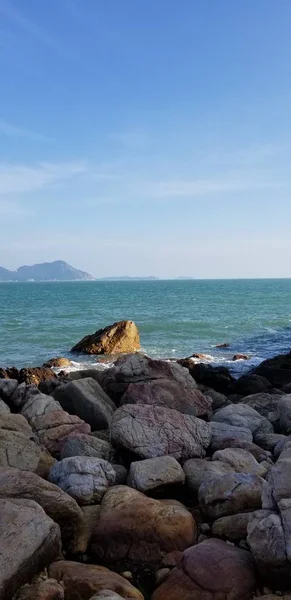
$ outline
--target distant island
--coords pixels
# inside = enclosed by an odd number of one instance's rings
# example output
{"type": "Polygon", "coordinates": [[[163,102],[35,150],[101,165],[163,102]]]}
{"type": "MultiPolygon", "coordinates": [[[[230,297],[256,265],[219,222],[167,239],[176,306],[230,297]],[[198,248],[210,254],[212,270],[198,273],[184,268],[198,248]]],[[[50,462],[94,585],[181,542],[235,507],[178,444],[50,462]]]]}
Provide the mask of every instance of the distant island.
{"type": "Polygon", "coordinates": [[[16,271],[12,271],[0,266],[0,282],[10,282],[14,281],[18,282],[37,281],[35,282],[46,281],[93,281],[95,278],[89,274],[73,267],[64,261],[58,260],[59,261],[41,263],[30,266],[21,266],[16,271]]]}

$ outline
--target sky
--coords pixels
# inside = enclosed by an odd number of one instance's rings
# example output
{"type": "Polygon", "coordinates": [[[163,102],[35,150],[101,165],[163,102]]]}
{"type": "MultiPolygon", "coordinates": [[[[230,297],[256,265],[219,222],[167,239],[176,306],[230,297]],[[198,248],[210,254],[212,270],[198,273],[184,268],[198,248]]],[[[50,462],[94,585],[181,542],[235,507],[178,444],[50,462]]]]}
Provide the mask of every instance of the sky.
{"type": "Polygon", "coordinates": [[[98,277],[126,275],[167,277],[188,276],[200,278],[291,277],[291,68],[291,0],[37,0],[0,0],[0,265],[13,270],[20,265],[61,259],[98,277]]]}

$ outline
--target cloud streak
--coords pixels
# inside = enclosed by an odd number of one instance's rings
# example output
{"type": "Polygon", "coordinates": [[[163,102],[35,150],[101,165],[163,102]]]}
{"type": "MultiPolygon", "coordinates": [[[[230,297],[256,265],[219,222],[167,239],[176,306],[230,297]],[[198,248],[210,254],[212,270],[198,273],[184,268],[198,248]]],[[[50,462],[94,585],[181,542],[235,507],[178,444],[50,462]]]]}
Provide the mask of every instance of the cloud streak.
{"type": "Polygon", "coordinates": [[[226,193],[243,192],[253,190],[275,189],[277,188],[284,187],[284,184],[277,182],[273,182],[249,181],[246,179],[242,181],[224,180],[194,180],[162,181],[150,185],[152,195],[158,198],[193,197],[205,196],[226,193]]]}
{"type": "Polygon", "coordinates": [[[4,135],[8,137],[24,138],[36,141],[42,141],[46,142],[51,141],[51,139],[43,135],[34,132],[28,129],[16,126],[0,118],[0,135],[4,135]]]}
{"type": "Polygon", "coordinates": [[[73,178],[81,174],[86,172],[87,168],[85,162],[80,161],[78,162],[56,163],[39,163],[33,166],[4,164],[0,164],[0,195],[29,193],[44,189],[56,183],[73,178]]]}

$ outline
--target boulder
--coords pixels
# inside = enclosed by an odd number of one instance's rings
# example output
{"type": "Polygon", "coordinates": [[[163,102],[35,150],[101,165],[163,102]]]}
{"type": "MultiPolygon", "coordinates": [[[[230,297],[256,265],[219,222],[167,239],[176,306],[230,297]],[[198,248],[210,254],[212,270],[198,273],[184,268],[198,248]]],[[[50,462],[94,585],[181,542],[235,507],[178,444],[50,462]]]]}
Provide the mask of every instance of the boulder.
{"type": "Polygon", "coordinates": [[[33,384],[27,385],[23,383],[17,387],[9,399],[9,402],[12,408],[18,410],[29,400],[31,396],[35,395],[39,395],[39,390],[37,386],[33,384]]]}
{"type": "Polygon", "coordinates": [[[61,582],[64,587],[66,600],[76,600],[77,598],[83,600],[90,600],[93,595],[104,590],[108,590],[118,593],[120,597],[129,600],[143,600],[143,595],[135,588],[131,584],[131,583],[116,573],[104,567],[91,564],[83,564],[76,562],[62,560],[57,562],[52,563],[49,568],[49,576],[61,582]]]}
{"type": "MultiPolygon", "coordinates": [[[[226,448],[241,448],[246,450],[252,454],[257,462],[267,461],[272,462],[272,456],[271,452],[264,449],[252,442],[237,438],[233,437],[228,437],[227,434],[225,438],[217,438],[219,437],[214,438],[215,443],[211,443],[211,449],[215,451],[218,450],[222,450],[226,448]]],[[[211,429],[213,425],[224,425],[221,423],[211,423],[211,429]]],[[[277,435],[275,434],[264,434],[267,435],[277,435]]],[[[237,428],[238,430],[241,428],[237,428]]]]}
{"type": "Polygon", "coordinates": [[[71,414],[76,415],[89,424],[94,430],[103,429],[109,427],[113,413],[116,408],[113,402],[96,381],[91,378],[84,378],[56,388],[54,393],[54,397],[60,404],[64,410],[71,414]]]}
{"type": "Polygon", "coordinates": [[[213,421],[224,423],[228,425],[239,427],[244,427],[250,429],[253,434],[267,432],[273,432],[273,427],[269,421],[255,410],[249,406],[241,403],[236,405],[232,404],[222,408],[215,412],[213,416],[213,421]]]}
{"type": "Polygon", "coordinates": [[[178,363],[189,370],[189,372],[196,382],[211,388],[223,394],[228,394],[234,381],[235,381],[229,370],[224,367],[213,367],[212,365],[203,363],[196,363],[190,359],[182,359],[178,361],[178,363]]]}
{"type": "Polygon", "coordinates": [[[140,339],[138,330],[136,324],[132,321],[120,321],[108,326],[103,329],[97,330],[94,334],[86,336],[72,348],[71,352],[77,352],[89,354],[115,354],[135,352],[140,349],[140,339]]]}
{"type": "Polygon", "coordinates": [[[196,496],[202,483],[211,478],[220,477],[229,473],[232,473],[233,471],[232,467],[228,464],[220,461],[211,461],[204,459],[189,459],[184,463],[183,468],[186,478],[186,483],[189,490],[196,496]]]}
{"type": "Polygon", "coordinates": [[[206,397],[211,398],[212,402],[212,410],[215,411],[222,407],[227,405],[230,403],[226,396],[225,395],[214,390],[206,386],[200,385],[199,384],[199,388],[206,397]]]}
{"type": "MultiPolygon", "coordinates": [[[[6,414],[6,415],[10,413],[10,410],[7,404],[1,399],[0,400],[0,415],[2,414],[6,414]]],[[[5,381],[4,379],[3,381],[5,381]]]]}
{"type": "Polygon", "coordinates": [[[243,396],[247,396],[266,391],[272,387],[270,383],[266,378],[259,375],[253,374],[247,374],[240,377],[235,383],[232,387],[232,391],[238,394],[242,394],[243,396]]]}
{"type": "Polygon", "coordinates": [[[264,578],[265,582],[269,583],[277,589],[284,589],[285,585],[291,582],[291,568],[287,561],[284,532],[281,520],[278,514],[268,510],[259,510],[252,513],[248,525],[248,534],[247,541],[259,569],[264,578]]]}
{"type": "Polygon", "coordinates": [[[159,563],[164,553],[176,550],[183,550],[193,544],[196,538],[196,526],[192,515],[179,503],[163,502],[150,498],[131,488],[124,486],[115,486],[107,491],[102,501],[101,506],[100,516],[91,540],[91,551],[100,559],[107,562],[116,562],[124,559],[138,563],[159,563]]]}
{"type": "Polygon", "coordinates": [[[278,409],[280,425],[281,428],[283,433],[290,434],[291,432],[291,394],[287,394],[289,395],[284,395],[280,397],[278,404],[278,409]]]}
{"type": "Polygon", "coordinates": [[[16,389],[18,386],[18,381],[14,379],[0,379],[0,399],[7,401],[16,389]]]}
{"type": "Polygon", "coordinates": [[[222,449],[226,447],[240,447],[244,443],[252,443],[253,437],[251,430],[245,426],[235,426],[229,425],[223,422],[211,421],[209,425],[211,430],[211,438],[210,451],[213,452],[222,449]]]}
{"type": "Polygon", "coordinates": [[[34,421],[37,417],[42,416],[48,413],[52,412],[61,411],[62,409],[61,405],[51,396],[46,395],[41,393],[31,395],[25,403],[20,413],[26,418],[29,423],[33,426],[34,421]]]}
{"type": "Polygon", "coordinates": [[[260,508],[262,504],[261,499],[263,479],[256,475],[241,473],[230,473],[219,478],[209,479],[200,486],[198,496],[200,508],[205,516],[211,520],[215,520],[221,517],[260,508]]]}
{"type": "Polygon", "coordinates": [[[0,368],[0,379],[14,379],[18,380],[18,369],[15,367],[10,367],[10,368],[3,369],[5,368],[0,368]]]}
{"type": "Polygon", "coordinates": [[[280,500],[291,498],[291,458],[284,458],[282,453],[276,464],[268,471],[267,478],[267,483],[264,484],[262,499],[263,504],[263,508],[270,509],[276,509],[280,500]]]}
{"type": "Polygon", "coordinates": [[[161,406],[168,408],[177,410],[182,413],[202,417],[210,417],[212,414],[211,406],[212,400],[203,395],[198,389],[190,389],[186,391],[177,381],[165,378],[156,380],[149,381],[142,383],[136,383],[130,384],[121,400],[121,405],[128,404],[137,404],[161,406]]]}
{"type": "Polygon", "coordinates": [[[105,600],[103,599],[110,600],[122,600],[122,597],[118,594],[109,590],[104,590],[95,595],[90,599],[93,600],[105,600]]]}
{"type": "Polygon", "coordinates": [[[38,386],[41,381],[47,380],[56,379],[56,375],[50,368],[42,367],[38,367],[34,368],[24,368],[19,371],[18,378],[19,383],[33,384],[38,386]]]}
{"type": "Polygon", "coordinates": [[[249,360],[251,357],[249,355],[243,354],[238,354],[240,353],[236,354],[232,357],[232,361],[249,360]]]}
{"type": "Polygon", "coordinates": [[[99,519],[101,509],[100,505],[89,505],[81,507],[82,517],[80,521],[77,529],[75,533],[74,543],[71,545],[70,549],[73,554],[83,554],[87,552],[88,546],[90,541],[98,519],[99,519]]]}
{"type": "Polygon", "coordinates": [[[0,430],[13,431],[22,433],[28,437],[33,437],[32,429],[26,419],[22,415],[16,414],[12,414],[6,411],[5,412],[1,411],[0,414],[0,430]]]}
{"type": "Polygon", "coordinates": [[[123,466],[123,465],[111,463],[113,464],[111,465],[114,470],[116,475],[115,484],[116,485],[121,485],[126,484],[127,480],[128,473],[126,467],[123,466]]]}
{"type": "Polygon", "coordinates": [[[174,486],[180,486],[184,484],[185,480],[185,475],[182,468],[175,458],[171,456],[160,456],[162,457],[153,458],[131,463],[127,481],[127,485],[147,494],[155,494],[165,490],[174,486]]]}
{"type": "Polygon", "coordinates": [[[15,431],[0,430],[0,467],[15,467],[24,471],[36,471],[41,455],[41,448],[37,445],[25,434],[15,431]]]}
{"type": "Polygon", "coordinates": [[[27,584],[21,588],[17,593],[13,600],[64,600],[64,590],[61,584],[59,584],[56,580],[52,579],[44,579],[32,584],[31,585],[27,584]]]}
{"type": "Polygon", "coordinates": [[[0,558],[0,594],[1,600],[10,600],[15,592],[23,585],[32,579],[41,570],[57,558],[61,549],[61,543],[59,526],[50,519],[36,502],[25,499],[7,499],[0,499],[0,545],[1,549],[0,558]]]}
{"type": "Polygon", "coordinates": [[[93,435],[77,434],[66,439],[63,446],[60,457],[61,460],[65,458],[76,456],[83,456],[101,458],[110,462],[114,456],[114,450],[110,443],[104,440],[99,439],[93,435]]]}
{"type": "Polygon", "coordinates": [[[125,451],[140,459],[169,455],[179,460],[184,460],[194,457],[204,457],[211,438],[210,426],[202,420],[193,416],[181,414],[177,411],[156,406],[130,405],[123,405],[113,415],[111,435],[113,444],[117,449],[125,451]]]}
{"type": "Polygon", "coordinates": [[[253,369],[252,373],[265,377],[269,381],[273,387],[277,388],[281,388],[291,382],[291,352],[287,354],[282,354],[266,360],[262,362],[259,366],[253,369]]]}
{"type": "Polygon", "coordinates": [[[116,476],[115,472],[110,463],[102,459],[89,457],[77,456],[63,459],[52,467],[49,477],[49,481],[54,483],[71,496],[76,499],[78,503],[82,505],[99,503],[110,485],[114,485],[116,476]]]}
{"type": "Polygon", "coordinates": [[[232,542],[237,542],[247,537],[247,529],[249,520],[252,513],[250,511],[245,513],[238,513],[234,515],[225,516],[218,519],[212,524],[212,535],[221,538],[226,539],[232,542]]]}
{"type": "Polygon", "coordinates": [[[67,358],[61,357],[55,357],[57,358],[52,358],[43,364],[43,367],[52,368],[64,368],[72,366],[72,362],[67,358]]]}
{"type": "Polygon", "coordinates": [[[66,412],[62,410],[50,412],[35,418],[33,423],[33,427],[39,438],[40,443],[44,445],[51,454],[56,457],[59,457],[66,440],[69,437],[81,433],[90,434],[91,430],[90,425],[81,420],[80,418],[74,415],[70,415],[66,412]]]}
{"type": "Polygon", "coordinates": [[[241,448],[226,448],[215,452],[212,457],[213,461],[222,461],[223,464],[228,463],[234,472],[239,473],[248,473],[258,475],[262,477],[266,475],[267,471],[266,464],[258,463],[252,454],[246,450],[241,448]]]}
{"type": "Polygon", "coordinates": [[[257,446],[259,446],[263,449],[272,453],[279,442],[286,440],[286,436],[282,434],[274,433],[257,433],[254,437],[255,443],[256,441],[257,446]]]}
{"type": "Polygon", "coordinates": [[[279,420],[278,403],[281,397],[277,394],[273,394],[268,392],[258,392],[260,393],[253,394],[243,398],[242,403],[251,407],[257,411],[260,414],[270,421],[275,429],[279,426],[279,420]]]}
{"type": "Polygon", "coordinates": [[[138,353],[120,357],[115,363],[113,367],[100,372],[100,383],[107,393],[113,400],[118,405],[123,395],[131,384],[135,384],[158,380],[175,382],[180,386],[179,395],[180,398],[183,390],[184,395],[188,395],[197,389],[197,385],[187,370],[175,362],[162,360],[154,360],[144,355],[138,353]]]}
{"type": "Polygon", "coordinates": [[[51,519],[59,524],[62,528],[64,525],[72,527],[82,520],[82,512],[75,500],[61,489],[52,483],[46,481],[34,473],[22,471],[16,468],[0,468],[0,499],[7,497],[12,498],[23,498],[37,502],[51,519]]]}
{"type": "Polygon", "coordinates": [[[160,585],[152,596],[152,600],[250,600],[253,596],[256,585],[255,563],[250,553],[228,544],[221,540],[211,539],[185,550],[182,560],[177,568],[173,570],[164,583],[160,585]]]}

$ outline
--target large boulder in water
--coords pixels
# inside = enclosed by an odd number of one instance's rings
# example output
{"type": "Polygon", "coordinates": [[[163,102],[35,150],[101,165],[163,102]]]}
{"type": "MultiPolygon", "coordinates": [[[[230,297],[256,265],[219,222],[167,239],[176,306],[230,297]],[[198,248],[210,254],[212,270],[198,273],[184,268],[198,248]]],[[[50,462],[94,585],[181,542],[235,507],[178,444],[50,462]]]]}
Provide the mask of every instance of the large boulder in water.
{"type": "Polygon", "coordinates": [[[138,330],[136,324],[132,321],[120,321],[108,326],[103,329],[97,330],[94,334],[86,336],[72,348],[72,352],[77,352],[89,354],[115,354],[135,352],[140,349],[140,339],[138,330]]]}
{"type": "Polygon", "coordinates": [[[193,416],[181,414],[177,411],[157,406],[129,405],[124,405],[114,413],[112,422],[111,437],[113,445],[121,451],[139,459],[154,458],[160,456],[170,455],[179,460],[185,460],[196,457],[201,458],[205,456],[211,437],[211,432],[209,424],[193,416]]]}
{"type": "Polygon", "coordinates": [[[184,552],[182,560],[178,567],[174,569],[166,580],[153,594],[152,600],[205,600],[251,600],[255,591],[256,579],[255,564],[254,560],[249,552],[239,549],[220,540],[211,539],[189,548],[184,552]]]}
{"type": "Polygon", "coordinates": [[[291,351],[287,354],[278,355],[270,359],[263,361],[259,366],[252,370],[252,373],[265,377],[269,381],[273,387],[281,388],[291,382],[291,351]]]}

